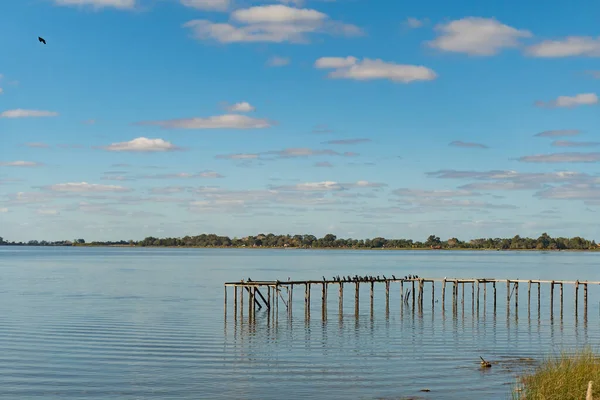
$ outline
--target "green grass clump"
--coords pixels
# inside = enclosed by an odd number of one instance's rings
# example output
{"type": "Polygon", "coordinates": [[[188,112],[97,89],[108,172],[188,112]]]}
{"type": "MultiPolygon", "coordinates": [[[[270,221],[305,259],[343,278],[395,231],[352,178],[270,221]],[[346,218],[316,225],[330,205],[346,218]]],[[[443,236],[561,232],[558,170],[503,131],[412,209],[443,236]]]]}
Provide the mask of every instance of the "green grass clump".
{"type": "Polygon", "coordinates": [[[559,356],[548,358],[530,373],[521,378],[521,390],[514,394],[513,398],[524,400],[585,400],[589,381],[593,381],[594,399],[600,399],[600,358],[588,347],[572,353],[562,352],[559,356]]]}

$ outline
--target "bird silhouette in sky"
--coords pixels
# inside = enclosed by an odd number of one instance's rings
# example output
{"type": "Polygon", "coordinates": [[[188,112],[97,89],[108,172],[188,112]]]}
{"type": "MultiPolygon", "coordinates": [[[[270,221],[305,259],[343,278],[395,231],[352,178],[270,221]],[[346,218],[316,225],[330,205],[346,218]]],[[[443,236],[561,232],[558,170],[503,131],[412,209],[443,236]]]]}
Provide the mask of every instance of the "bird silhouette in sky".
{"type": "Polygon", "coordinates": [[[38,37],[39,42],[44,43],[42,44],[46,44],[45,38],[44,40],[42,37],[38,37]]]}

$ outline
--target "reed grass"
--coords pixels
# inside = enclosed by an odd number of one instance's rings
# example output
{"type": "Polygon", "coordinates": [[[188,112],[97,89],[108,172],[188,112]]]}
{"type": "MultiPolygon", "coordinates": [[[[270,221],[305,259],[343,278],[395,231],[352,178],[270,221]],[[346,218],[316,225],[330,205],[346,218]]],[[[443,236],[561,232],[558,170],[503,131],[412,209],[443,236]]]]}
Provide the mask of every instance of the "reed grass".
{"type": "Polygon", "coordinates": [[[589,347],[570,352],[563,351],[560,355],[547,358],[531,372],[521,377],[521,383],[513,395],[513,399],[526,400],[581,400],[586,399],[589,381],[593,381],[592,395],[594,399],[600,399],[600,357],[589,347]]]}

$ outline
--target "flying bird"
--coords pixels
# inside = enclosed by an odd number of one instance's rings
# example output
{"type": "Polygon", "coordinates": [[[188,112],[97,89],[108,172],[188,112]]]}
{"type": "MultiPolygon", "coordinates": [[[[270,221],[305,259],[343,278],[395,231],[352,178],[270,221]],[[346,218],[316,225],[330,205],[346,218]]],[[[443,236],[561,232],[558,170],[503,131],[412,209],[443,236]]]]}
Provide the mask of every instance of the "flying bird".
{"type": "Polygon", "coordinates": [[[46,44],[45,38],[44,40],[42,37],[38,37],[39,42],[44,43],[42,44],[46,44]]]}

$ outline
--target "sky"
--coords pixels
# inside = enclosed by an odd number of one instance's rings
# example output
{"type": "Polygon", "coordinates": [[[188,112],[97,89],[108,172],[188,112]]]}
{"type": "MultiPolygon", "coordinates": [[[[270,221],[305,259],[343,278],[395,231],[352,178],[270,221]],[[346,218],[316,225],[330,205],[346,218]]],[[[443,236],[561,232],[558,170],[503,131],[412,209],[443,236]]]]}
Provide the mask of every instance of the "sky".
{"type": "Polygon", "coordinates": [[[465,240],[479,237],[550,236],[581,236],[597,240],[600,205],[600,38],[600,3],[589,0],[565,1],[467,0],[460,1],[274,0],[21,0],[0,4],[0,235],[6,240],[139,240],[147,236],[172,237],[210,233],[238,237],[262,233],[323,235],[329,232],[345,238],[389,237],[424,240],[431,234],[465,240]]]}

